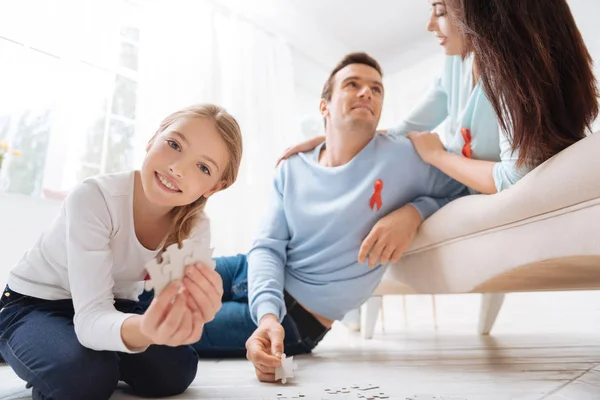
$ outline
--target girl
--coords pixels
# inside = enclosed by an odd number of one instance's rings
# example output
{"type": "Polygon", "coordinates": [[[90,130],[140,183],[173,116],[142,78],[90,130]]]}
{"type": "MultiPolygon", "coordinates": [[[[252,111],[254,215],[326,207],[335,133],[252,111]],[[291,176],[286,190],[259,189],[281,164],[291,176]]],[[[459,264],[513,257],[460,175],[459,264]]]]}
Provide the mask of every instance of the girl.
{"type": "MultiPolygon", "coordinates": [[[[427,28],[439,42],[447,56],[443,72],[425,97],[399,126],[389,130],[388,134],[407,136],[423,160],[470,188],[472,193],[493,194],[509,188],[533,168],[585,136],[598,114],[598,92],[590,55],[579,32],[566,0],[531,0],[516,2],[509,0],[429,0],[431,13],[427,28]],[[443,133],[447,149],[433,129],[447,119],[446,129],[443,133]]],[[[377,236],[369,235],[358,258],[364,260],[374,242],[387,242],[377,248],[388,248],[387,254],[395,254],[391,261],[396,262],[411,243],[415,231],[405,228],[421,221],[409,221],[412,217],[404,210],[398,210],[381,219],[373,229],[377,236]]],[[[287,150],[282,158],[286,158],[295,153],[311,150],[325,139],[318,137],[287,150]]],[[[389,261],[384,253],[382,263],[389,261]]],[[[375,259],[382,254],[371,253],[375,259]]]]}
{"type": "Polygon", "coordinates": [[[210,240],[209,223],[202,210],[211,195],[230,186],[236,179],[242,155],[242,139],[237,121],[223,109],[213,105],[199,105],[183,109],[165,118],[149,143],[141,170],[89,178],[75,187],[65,201],[58,218],[10,272],[9,281],[0,301],[0,354],[33,391],[33,399],[108,399],[119,381],[125,381],[137,395],[152,397],[170,396],[184,392],[196,376],[197,355],[189,345],[199,340],[205,323],[211,320],[221,305],[222,281],[217,273],[200,264],[187,266],[185,278],[168,286],[148,307],[137,301],[143,288],[144,264],[169,245],[186,239],[202,241],[210,240]]]}

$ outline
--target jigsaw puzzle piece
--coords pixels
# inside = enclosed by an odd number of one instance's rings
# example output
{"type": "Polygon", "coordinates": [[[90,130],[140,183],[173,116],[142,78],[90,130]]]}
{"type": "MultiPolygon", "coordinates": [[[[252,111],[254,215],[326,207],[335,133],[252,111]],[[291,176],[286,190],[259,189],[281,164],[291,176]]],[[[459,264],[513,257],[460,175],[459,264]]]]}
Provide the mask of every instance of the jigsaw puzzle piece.
{"type": "Polygon", "coordinates": [[[158,262],[155,258],[151,260],[145,265],[150,279],[145,282],[145,290],[150,290],[154,289],[156,297],[171,282],[177,280],[182,280],[185,275],[185,268],[200,261],[214,270],[216,266],[216,262],[212,259],[213,249],[205,242],[200,243],[187,240],[183,240],[181,249],[177,243],[169,245],[160,256],[162,262],[158,262]]]}
{"type": "Polygon", "coordinates": [[[165,273],[163,269],[163,265],[153,258],[146,263],[145,267],[148,272],[150,279],[144,282],[144,286],[146,291],[154,290],[155,296],[158,296],[163,289],[170,283],[169,275],[165,273]]]}
{"type": "Polygon", "coordinates": [[[216,262],[212,258],[213,253],[214,249],[213,249],[202,244],[203,245],[198,245],[194,247],[192,252],[190,256],[185,259],[186,265],[194,264],[198,262],[201,262],[210,268],[214,270],[216,267],[216,262]]]}
{"type": "Polygon", "coordinates": [[[294,378],[294,373],[297,368],[297,364],[293,362],[293,357],[288,357],[284,354],[282,354],[282,360],[281,367],[277,367],[275,370],[275,377],[276,381],[281,379],[281,381],[284,385],[286,383],[288,378],[294,378]]]}
{"type": "Polygon", "coordinates": [[[162,256],[166,259],[167,264],[165,264],[166,272],[170,274],[170,279],[171,281],[184,279],[185,273],[185,268],[188,264],[185,263],[185,259],[191,254],[193,250],[188,241],[183,241],[181,249],[176,242],[167,247],[162,256]]]}

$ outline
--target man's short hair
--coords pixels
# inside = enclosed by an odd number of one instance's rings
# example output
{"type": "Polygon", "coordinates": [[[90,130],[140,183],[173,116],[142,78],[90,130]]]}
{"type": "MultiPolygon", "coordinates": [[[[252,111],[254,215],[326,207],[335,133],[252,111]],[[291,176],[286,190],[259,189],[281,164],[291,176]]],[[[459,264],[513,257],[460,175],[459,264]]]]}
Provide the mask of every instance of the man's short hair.
{"type": "Polygon", "coordinates": [[[324,85],[322,93],[321,98],[327,100],[325,101],[330,101],[332,97],[333,87],[333,79],[336,74],[342,69],[349,65],[354,64],[363,64],[371,67],[375,69],[382,77],[383,75],[380,65],[374,58],[363,52],[357,52],[346,55],[337,65],[332,71],[329,77],[324,85]]]}

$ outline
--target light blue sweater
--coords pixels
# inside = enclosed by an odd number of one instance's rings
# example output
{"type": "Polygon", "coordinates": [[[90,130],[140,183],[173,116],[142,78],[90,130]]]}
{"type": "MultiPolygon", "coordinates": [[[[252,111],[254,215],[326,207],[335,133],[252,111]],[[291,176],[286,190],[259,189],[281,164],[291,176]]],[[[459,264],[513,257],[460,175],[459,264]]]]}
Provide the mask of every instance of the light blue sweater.
{"type": "Polygon", "coordinates": [[[473,83],[473,55],[463,59],[459,56],[446,56],[444,71],[426,95],[399,126],[389,129],[388,134],[404,136],[413,131],[430,131],[446,120],[445,130],[440,134],[449,152],[460,155],[465,142],[460,132],[463,126],[471,131],[471,140],[472,158],[478,160],[494,161],[493,176],[496,188],[499,192],[508,188],[531,170],[526,167],[517,168],[518,151],[512,152],[510,143],[506,134],[500,128],[497,116],[483,89],[481,81],[473,83]]]}
{"type": "Polygon", "coordinates": [[[378,265],[374,270],[356,260],[362,242],[379,219],[406,204],[414,204],[424,220],[452,199],[468,193],[465,187],[420,159],[410,141],[406,138],[378,134],[349,162],[339,167],[324,167],[317,162],[323,143],[313,151],[296,155],[281,164],[277,170],[267,212],[263,219],[248,257],[249,269],[249,301],[252,318],[256,324],[265,314],[274,314],[282,320],[286,312],[283,294],[284,288],[306,308],[328,319],[336,320],[368,299],[379,283],[386,266],[378,265]],[[382,207],[379,211],[370,208],[370,200],[374,192],[374,185],[377,180],[383,181],[382,207]]]}

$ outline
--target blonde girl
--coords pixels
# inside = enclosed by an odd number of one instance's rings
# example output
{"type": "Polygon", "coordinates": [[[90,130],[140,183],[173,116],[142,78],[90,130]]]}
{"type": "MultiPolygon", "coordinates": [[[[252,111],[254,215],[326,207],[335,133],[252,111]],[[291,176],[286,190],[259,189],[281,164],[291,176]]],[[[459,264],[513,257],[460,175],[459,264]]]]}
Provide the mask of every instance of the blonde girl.
{"type": "Polygon", "coordinates": [[[240,129],[235,119],[222,108],[214,105],[195,105],[176,112],[165,118],[148,144],[141,169],[89,178],[76,186],[66,199],[56,220],[10,272],[8,284],[0,299],[0,355],[33,390],[33,399],[108,399],[120,380],[126,382],[136,395],[151,397],[171,396],[184,392],[196,376],[198,356],[190,345],[201,338],[204,324],[212,320],[221,305],[222,283],[219,274],[200,264],[186,266],[186,278],[170,285],[147,306],[137,301],[143,287],[144,264],[167,246],[185,240],[210,240],[209,222],[202,209],[211,195],[230,186],[236,179],[242,155],[242,142],[240,129]]]}

